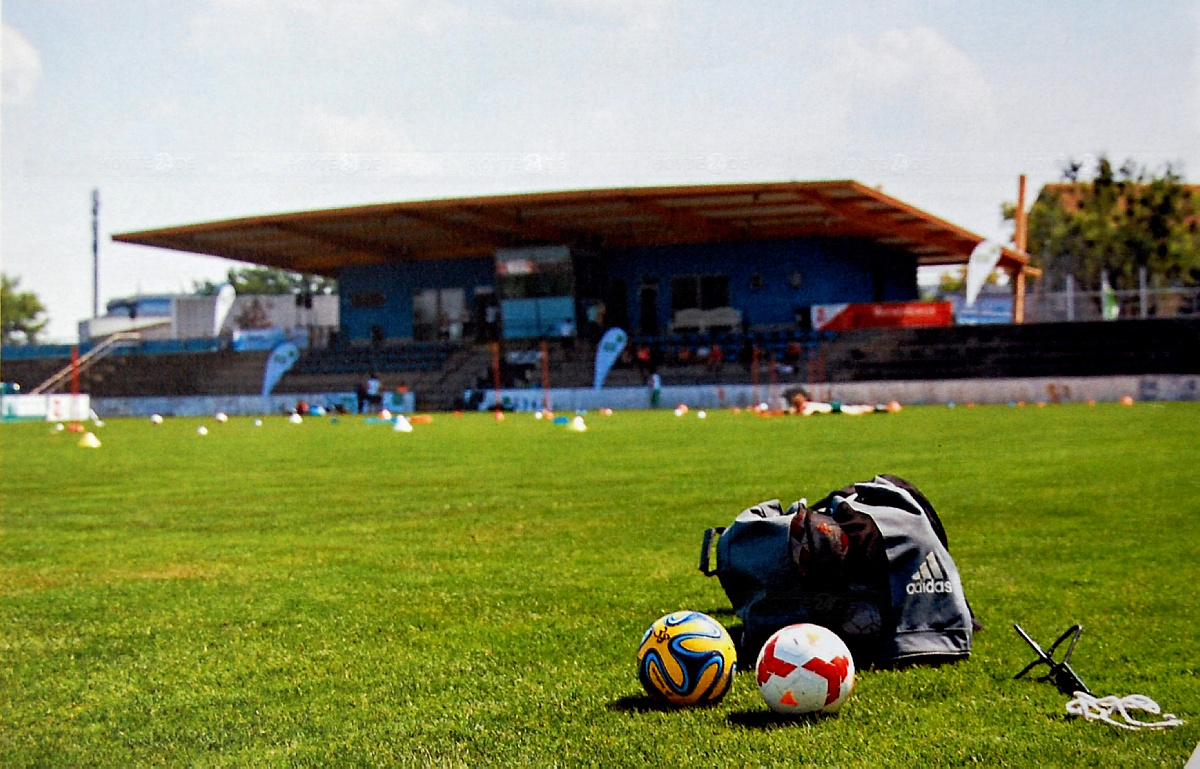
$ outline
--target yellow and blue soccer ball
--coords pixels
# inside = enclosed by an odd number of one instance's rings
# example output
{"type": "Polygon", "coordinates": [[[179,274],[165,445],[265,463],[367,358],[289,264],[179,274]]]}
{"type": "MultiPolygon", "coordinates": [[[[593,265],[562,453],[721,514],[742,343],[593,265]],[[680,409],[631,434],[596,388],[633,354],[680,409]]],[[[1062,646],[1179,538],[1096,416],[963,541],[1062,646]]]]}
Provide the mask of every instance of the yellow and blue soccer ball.
{"type": "Polygon", "coordinates": [[[677,706],[689,706],[713,704],[721,700],[730,688],[735,670],[737,653],[732,638],[721,624],[708,615],[693,611],[679,611],[661,617],[644,634],[637,653],[638,676],[646,692],[655,698],[677,706]]]}

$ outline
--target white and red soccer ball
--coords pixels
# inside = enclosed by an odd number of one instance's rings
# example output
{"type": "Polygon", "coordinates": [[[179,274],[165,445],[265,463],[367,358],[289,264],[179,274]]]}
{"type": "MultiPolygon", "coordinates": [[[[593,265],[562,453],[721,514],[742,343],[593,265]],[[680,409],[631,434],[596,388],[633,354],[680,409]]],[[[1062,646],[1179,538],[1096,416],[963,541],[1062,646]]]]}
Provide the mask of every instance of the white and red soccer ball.
{"type": "Polygon", "coordinates": [[[855,678],[855,670],[851,653],[842,640],[829,629],[815,624],[804,623],[784,627],[770,637],[759,653],[756,665],[756,677],[760,691],[771,710],[785,714],[834,713],[840,709],[852,692],[855,678]]]}

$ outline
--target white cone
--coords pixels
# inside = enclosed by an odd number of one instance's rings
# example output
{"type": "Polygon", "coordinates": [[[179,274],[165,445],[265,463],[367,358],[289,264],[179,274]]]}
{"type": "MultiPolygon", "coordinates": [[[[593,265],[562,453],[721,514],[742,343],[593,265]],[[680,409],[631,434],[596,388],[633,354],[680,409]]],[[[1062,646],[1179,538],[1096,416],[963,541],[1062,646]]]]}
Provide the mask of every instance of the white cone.
{"type": "Polygon", "coordinates": [[[397,415],[394,419],[394,423],[393,430],[396,432],[401,432],[410,433],[413,431],[413,427],[407,418],[402,415],[397,415]]]}
{"type": "Polygon", "coordinates": [[[570,430],[578,432],[583,432],[587,430],[586,424],[582,416],[575,416],[568,426],[570,430]]]}

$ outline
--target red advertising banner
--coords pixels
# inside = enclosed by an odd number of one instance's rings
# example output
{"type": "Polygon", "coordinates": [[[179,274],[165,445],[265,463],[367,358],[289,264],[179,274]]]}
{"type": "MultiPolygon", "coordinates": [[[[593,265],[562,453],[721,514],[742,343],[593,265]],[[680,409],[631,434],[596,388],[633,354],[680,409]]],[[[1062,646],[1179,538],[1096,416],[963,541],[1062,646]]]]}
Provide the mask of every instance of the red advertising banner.
{"type": "Polygon", "coordinates": [[[948,302],[889,302],[885,303],[859,303],[824,305],[814,305],[811,309],[812,325],[815,330],[837,331],[864,328],[895,327],[946,326],[953,323],[952,303],[948,302]]]}

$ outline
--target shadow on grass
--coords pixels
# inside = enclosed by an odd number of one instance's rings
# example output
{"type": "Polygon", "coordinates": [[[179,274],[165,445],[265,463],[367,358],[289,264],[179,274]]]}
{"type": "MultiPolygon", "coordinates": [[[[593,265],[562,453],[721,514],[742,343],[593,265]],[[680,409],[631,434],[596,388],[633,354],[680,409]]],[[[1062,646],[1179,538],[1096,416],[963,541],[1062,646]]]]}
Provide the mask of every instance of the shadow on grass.
{"type": "Polygon", "coordinates": [[[682,710],[714,708],[720,703],[716,702],[690,706],[683,706],[673,705],[647,695],[643,694],[626,696],[609,703],[606,707],[609,711],[629,713],[666,712],[678,712],[682,710]]]}
{"type": "Polygon", "coordinates": [[[727,720],[731,725],[747,729],[766,730],[794,727],[801,724],[811,725],[821,720],[822,716],[818,714],[794,715],[781,714],[768,710],[754,710],[750,711],[737,711],[727,714],[727,720]]]}
{"type": "Polygon", "coordinates": [[[729,607],[722,607],[724,608],[708,609],[702,612],[713,617],[732,617],[736,616],[733,608],[729,607]]]}

